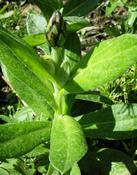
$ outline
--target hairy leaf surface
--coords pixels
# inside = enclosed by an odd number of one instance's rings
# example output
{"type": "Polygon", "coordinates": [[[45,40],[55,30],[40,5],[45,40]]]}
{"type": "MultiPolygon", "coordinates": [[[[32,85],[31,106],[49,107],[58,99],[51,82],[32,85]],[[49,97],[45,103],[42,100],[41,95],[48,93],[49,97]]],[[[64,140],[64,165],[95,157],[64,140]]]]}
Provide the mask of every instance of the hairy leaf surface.
{"type": "Polygon", "coordinates": [[[1,160],[7,158],[17,157],[23,155],[27,153],[40,144],[48,140],[49,140],[51,127],[51,123],[49,122],[43,122],[35,121],[33,122],[25,122],[10,124],[0,125],[0,158],[1,160]]]}
{"type": "Polygon", "coordinates": [[[0,39],[0,62],[2,65],[2,69],[5,76],[6,80],[12,86],[14,90],[16,90],[17,95],[28,104],[39,117],[42,118],[44,117],[44,119],[51,117],[53,117],[53,111],[55,108],[55,103],[53,99],[53,97],[51,93],[33,72],[19,59],[14,54],[8,47],[9,46],[5,45],[0,39]]]}
{"type": "Polygon", "coordinates": [[[63,173],[70,169],[71,167],[83,157],[87,150],[87,148],[84,136],[80,126],[72,117],[68,116],[64,115],[66,116],[60,116],[54,119],[53,125],[51,133],[51,139],[50,158],[51,164],[61,172],[63,173]]]}
{"type": "Polygon", "coordinates": [[[77,73],[73,79],[73,81],[69,81],[66,85],[65,88],[70,92],[86,91],[92,89],[96,88],[109,82],[110,81],[115,79],[123,73],[132,65],[137,61],[137,52],[136,48],[137,44],[137,36],[133,34],[125,34],[121,36],[113,39],[112,39],[101,42],[98,47],[95,48],[90,58],[84,68],[79,69],[77,73]]]}

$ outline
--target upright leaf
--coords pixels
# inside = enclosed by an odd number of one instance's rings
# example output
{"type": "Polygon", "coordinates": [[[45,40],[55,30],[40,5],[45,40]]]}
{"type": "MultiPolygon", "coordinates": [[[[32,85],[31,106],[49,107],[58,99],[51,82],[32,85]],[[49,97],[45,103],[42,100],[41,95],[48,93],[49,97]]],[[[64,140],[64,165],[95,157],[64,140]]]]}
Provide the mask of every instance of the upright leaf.
{"type": "Polygon", "coordinates": [[[64,6],[64,10],[63,12],[65,16],[83,16],[90,12],[91,10],[95,9],[95,6],[96,8],[98,2],[100,1],[98,0],[68,0],[66,4],[64,6]]]}
{"type": "Polygon", "coordinates": [[[15,89],[18,96],[27,103],[40,118],[46,119],[50,117],[53,117],[53,109],[55,109],[55,103],[52,95],[48,89],[45,86],[32,71],[32,70],[27,68],[25,64],[23,64],[19,58],[14,55],[10,49],[0,40],[0,62],[2,65],[3,72],[6,78],[9,82],[11,86],[15,89]]]}
{"type": "Polygon", "coordinates": [[[89,114],[84,114],[83,116],[79,117],[79,121],[83,128],[86,136],[88,137],[95,138],[99,138],[118,139],[127,139],[132,137],[136,137],[137,133],[137,124],[136,126],[137,120],[137,104],[116,104],[109,107],[99,110],[95,112],[87,113],[89,114]]]}
{"type": "Polygon", "coordinates": [[[23,122],[16,124],[10,124],[0,125],[0,160],[7,158],[17,157],[27,153],[33,149],[33,148],[42,143],[48,140],[49,140],[50,135],[51,123],[49,122],[42,122],[37,121],[33,122],[23,122]],[[29,140],[29,145],[28,143],[29,140]]]}
{"type": "Polygon", "coordinates": [[[41,63],[39,56],[34,52],[33,48],[28,45],[25,41],[18,37],[14,35],[13,35],[6,31],[2,28],[0,28],[0,40],[4,42],[7,46],[8,44],[9,49],[11,49],[15,56],[19,58],[18,59],[30,69],[45,85],[47,89],[48,87],[50,91],[52,89],[50,89],[51,87],[50,82],[47,80],[52,80],[54,79],[50,74],[48,71],[48,69],[45,69],[43,65],[41,63]]]}
{"type": "Polygon", "coordinates": [[[101,42],[98,47],[95,48],[85,68],[84,67],[78,70],[77,74],[76,75],[73,79],[73,81],[68,82],[65,87],[69,92],[87,91],[88,90],[96,88],[109,82],[110,81],[115,79],[123,73],[132,65],[137,61],[137,50],[135,49],[137,45],[137,36],[133,34],[125,34],[121,36],[113,39],[112,39],[101,42]]]}
{"type": "Polygon", "coordinates": [[[72,117],[65,115],[63,116],[58,116],[58,117],[54,119],[51,134],[51,139],[50,156],[50,160],[52,165],[58,170],[63,173],[70,169],[71,167],[83,157],[87,150],[87,148],[84,136],[80,126],[72,117]]]}

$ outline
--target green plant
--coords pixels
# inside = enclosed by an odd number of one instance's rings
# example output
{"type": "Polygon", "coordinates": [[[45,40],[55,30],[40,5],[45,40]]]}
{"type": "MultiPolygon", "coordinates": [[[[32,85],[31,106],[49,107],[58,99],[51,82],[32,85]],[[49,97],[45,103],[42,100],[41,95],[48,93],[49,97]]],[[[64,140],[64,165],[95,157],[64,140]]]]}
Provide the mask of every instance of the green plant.
{"type": "MultiPolygon", "coordinates": [[[[113,104],[113,102],[94,90],[99,87],[115,79],[123,73],[132,65],[137,61],[137,53],[136,49],[137,41],[137,36],[132,34],[126,34],[113,39],[103,41],[85,56],[81,56],[80,47],[80,42],[76,31],[90,24],[84,19],[77,16],[70,17],[66,15],[84,15],[92,9],[85,9],[85,6],[97,4],[97,1],[80,1],[68,1],[64,6],[64,11],[60,10],[63,6],[62,1],[55,0],[51,1],[46,0],[44,1],[40,0],[35,2],[41,7],[48,23],[46,30],[46,34],[35,34],[25,37],[26,42],[22,39],[0,28],[0,61],[5,80],[16,92],[23,102],[31,107],[19,112],[9,119],[6,115],[0,117],[8,123],[0,126],[0,161],[10,158],[17,158],[21,156],[28,157],[37,157],[43,154],[46,171],[42,166],[37,166],[39,172],[50,175],[53,174],[80,174],[80,170],[86,174],[97,174],[99,170],[103,174],[115,174],[116,168],[118,173],[133,173],[137,170],[133,160],[123,153],[113,149],[89,150],[87,154],[87,146],[86,139],[127,139],[136,137],[137,133],[137,128],[136,124],[137,118],[137,104],[113,104]],[[39,45],[45,43],[48,49],[48,55],[42,57],[38,56],[31,46],[39,45]],[[96,112],[91,109],[84,108],[90,101],[102,104],[96,112]],[[75,106],[79,100],[84,102],[77,107],[75,106]],[[46,12],[43,8],[45,4],[49,5],[46,12]],[[90,167],[89,163],[93,163],[94,167],[90,167]],[[86,153],[86,155],[78,165],[79,162],[86,153]],[[110,165],[115,162],[112,167],[110,165]]],[[[33,162],[31,162],[32,166],[32,170],[28,171],[22,168],[23,164],[23,157],[18,162],[18,168],[22,174],[34,174],[35,170],[33,162]]],[[[13,162],[9,159],[11,166],[13,166],[13,162]]],[[[6,169],[0,169],[2,173],[6,169]]]]}

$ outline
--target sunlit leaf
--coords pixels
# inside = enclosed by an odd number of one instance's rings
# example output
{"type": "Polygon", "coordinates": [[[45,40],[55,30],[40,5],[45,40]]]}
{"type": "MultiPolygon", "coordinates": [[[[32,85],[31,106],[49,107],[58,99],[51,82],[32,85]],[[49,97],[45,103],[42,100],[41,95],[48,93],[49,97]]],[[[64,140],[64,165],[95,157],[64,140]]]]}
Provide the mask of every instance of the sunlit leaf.
{"type": "Polygon", "coordinates": [[[110,81],[115,79],[123,73],[132,65],[137,61],[137,52],[135,48],[136,48],[137,42],[137,36],[132,34],[126,34],[119,37],[101,42],[94,50],[90,58],[87,62],[87,66],[85,68],[83,67],[79,69],[76,75],[73,79],[73,80],[67,83],[65,87],[68,91],[68,92],[72,92],[85,91],[96,88],[109,82],[110,81]]]}
{"type": "Polygon", "coordinates": [[[51,164],[58,170],[63,173],[70,169],[71,167],[83,157],[87,150],[87,148],[84,136],[80,126],[72,117],[64,115],[65,116],[59,116],[53,121],[53,125],[51,133],[51,137],[50,158],[51,164]]]}
{"type": "Polygon", "coordinates": [[[11,85],[14,90],[16,90],[17,95],[28,104],[39,117],[40,118],[46,119],[50,117],[53,117],[53,110],[55,106],[55,102],[53,101],[53,97],[51,93],[32,71],[25,66],[12,52],[8,47],[9,46],[5,45],[0,39],[0,60],[2,67],[3,72],[6,80],[11,85]]]}

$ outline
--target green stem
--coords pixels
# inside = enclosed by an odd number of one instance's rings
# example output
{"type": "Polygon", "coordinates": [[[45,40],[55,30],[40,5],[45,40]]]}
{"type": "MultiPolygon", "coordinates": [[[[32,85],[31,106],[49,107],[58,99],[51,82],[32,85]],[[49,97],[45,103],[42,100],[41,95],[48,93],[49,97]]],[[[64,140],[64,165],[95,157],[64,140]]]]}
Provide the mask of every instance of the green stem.
{"type": "Polygon", "coordinates": [[[56,88],[54,92],[55,92],[54,95],[57,106],[57,115],[61,115],[59,114],[63,115],[67,113],[67,109],[68,109],[65,98],[64,89],[61,89],[60,91],[56,88]]]}
{"type": "Polygon", "coordinates": [[[52,47],[51,55],[52,59],[54,62],[57,68],[59,67],[63,59],[63,51],[64,49],[60,47],[55,47],[57,48],[52,47]]]}
{"type": "Polygon", "coordinates": [[[64,115],[69,115],[70,113],[73,102],[75,95],[73,94],[67,94],[65,89],[61,89],[59,90],[57,86],[54,86],[54,96],[57,106],[57,110],[55,116],[64,115]]]}

